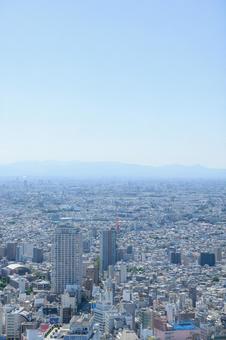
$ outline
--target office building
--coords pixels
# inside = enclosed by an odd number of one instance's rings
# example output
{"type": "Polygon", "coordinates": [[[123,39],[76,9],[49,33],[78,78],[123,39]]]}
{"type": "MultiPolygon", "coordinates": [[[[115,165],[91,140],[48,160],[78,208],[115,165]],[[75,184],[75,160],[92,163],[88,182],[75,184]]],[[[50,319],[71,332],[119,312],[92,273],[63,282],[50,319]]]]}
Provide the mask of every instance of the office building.
{"type": "Polygon", "coordinates": [[[13,242],[9,242],[8,244],[7,242],[6,249],[6,255],[8,260],[11,261],[15,261],[16,259],[16,254],[17,244],[13,242]]]}
{"type": "Polygon", "coordinates": [[[4,258],[6,254],[6,248],[4,246],[0,246],[0,259],[4,258]]]}
{"type": "Polygon", "coordinates": [[[196,286],[191,286],[189,289],[189,297],[190,297],[192,301],[192,305],[194,309],[196,307],[197,297],[197,290],[196,286]]]}
{"type": "Polygon", "coordinates": [[[181,263],[181,253],[179,252],[171,252],[170,257],[171,263],[174,264],[180,265],[181,263]]]}
{"type": "Polygon", "coordinates": [[[100,245],[100,269],[101,273],[108,270],[108,266],[111,265],[115,265],[116,261],[116,233],[115,229],[112,228],[107,230],[103,230],[101,234],[100,245]]]}
{"type": "Polygon", "coordinates": [[[33,253],[32,262],[38,263],[42,263],[43,261],[43,250],[35,247],[33,249],[33,253]]]}
{"type": "Polygon", "coordinates": [[[142,329],[148,329],[146,328],[152,329],[153,327],[153,311],[149,308],[141,308],[139,312],[139,323],[142,327],[142,329]]]}
{"type": "Polygon", "coordinates": [[[216,254],[207,252],[203,252],[200,254],[200,258],[199,262],[201,266],[207,265],[211,266],[215,266],[215,255],[216,254]]]}

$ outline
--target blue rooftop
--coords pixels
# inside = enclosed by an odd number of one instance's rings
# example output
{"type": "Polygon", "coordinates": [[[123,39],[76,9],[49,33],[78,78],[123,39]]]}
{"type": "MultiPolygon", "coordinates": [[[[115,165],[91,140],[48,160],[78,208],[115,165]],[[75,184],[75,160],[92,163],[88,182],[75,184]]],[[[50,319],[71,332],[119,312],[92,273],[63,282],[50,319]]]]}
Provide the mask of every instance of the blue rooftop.
{"type": "Polygon", "coordinates": [[[182,330],[194,330],[198,328],[191,322],[182,322],[178,324],[173,324],[172,327],[173,325],[173,330],[177,331],[182,330]]]}

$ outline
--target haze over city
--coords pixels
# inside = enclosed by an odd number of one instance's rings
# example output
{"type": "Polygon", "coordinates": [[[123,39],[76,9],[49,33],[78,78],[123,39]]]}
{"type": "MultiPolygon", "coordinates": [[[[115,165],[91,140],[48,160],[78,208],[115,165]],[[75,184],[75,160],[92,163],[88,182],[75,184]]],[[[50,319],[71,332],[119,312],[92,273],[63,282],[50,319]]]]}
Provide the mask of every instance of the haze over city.
{"type": "Polygon", "coordinates": [[[24,0],[16,1],[0,0],[0,340],[226,340],[226,76],[226,0],[24,0]]]}

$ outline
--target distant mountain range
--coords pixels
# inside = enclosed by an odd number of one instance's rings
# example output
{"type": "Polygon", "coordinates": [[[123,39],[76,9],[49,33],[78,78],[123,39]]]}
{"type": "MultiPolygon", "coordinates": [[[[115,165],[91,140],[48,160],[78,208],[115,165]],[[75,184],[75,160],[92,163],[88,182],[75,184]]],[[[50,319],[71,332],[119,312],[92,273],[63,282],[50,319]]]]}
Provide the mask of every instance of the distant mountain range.
{"type": "Polygon", "coordinates": [[[155,178],[199,178],[226,179],[226,169],[214,169],[201,166],[198,165],[194,166],[170,165],[162,166],[148,166],[115,162],[89,162],[67,161],[28,161],[24,162],[20,162],[9,164],[0,164],[0,176],[12,176],[61,177],[90,178],[155,178]]]}

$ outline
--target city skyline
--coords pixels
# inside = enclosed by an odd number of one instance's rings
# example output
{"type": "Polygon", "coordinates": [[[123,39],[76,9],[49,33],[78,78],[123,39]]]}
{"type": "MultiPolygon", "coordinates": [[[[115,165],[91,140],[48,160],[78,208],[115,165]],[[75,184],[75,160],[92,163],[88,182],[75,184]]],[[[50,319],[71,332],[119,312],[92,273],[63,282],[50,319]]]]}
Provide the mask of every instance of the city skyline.
{"type": "Polygon", "coordinates": [[[209,340],[226,339],[226,76],[226,2],[222,0],[122,0],[106,1],[42,0],[36,1],[22,0],[15,2],[1,0],[0,5],[0,340],[209,340]]]}
{"type": "Polygon", "coordinates": [[[0,90],[0,163],[6,163],[25,160],[47,160],[116,161],[130,163],[158,165],[167,164],[199,164],[211,167],[226,168],[225,151],[226,147],[225,72],[226,67],[225,16],[225,3],[221,1],[159,2],[145,1],[141,4],[131,1],[108,3],[101,1],[84,3],[69,1],[65,4],[57,1],[41,2],[37,4],[23,0],[13,6],[6,2],[0,2],[0,50],[1,56],[0,71],[1,75],[0,90]]]}

